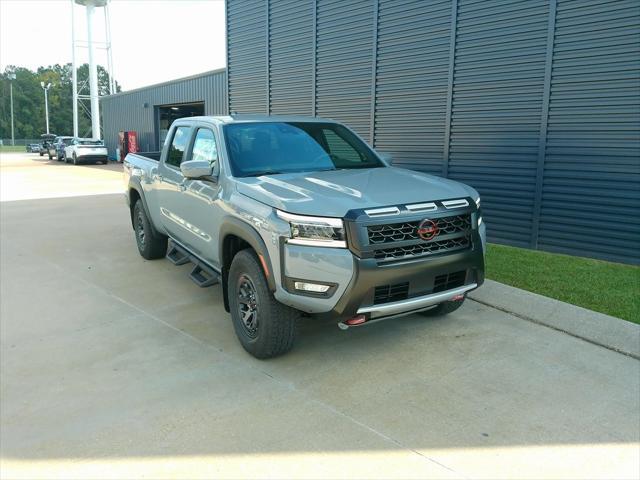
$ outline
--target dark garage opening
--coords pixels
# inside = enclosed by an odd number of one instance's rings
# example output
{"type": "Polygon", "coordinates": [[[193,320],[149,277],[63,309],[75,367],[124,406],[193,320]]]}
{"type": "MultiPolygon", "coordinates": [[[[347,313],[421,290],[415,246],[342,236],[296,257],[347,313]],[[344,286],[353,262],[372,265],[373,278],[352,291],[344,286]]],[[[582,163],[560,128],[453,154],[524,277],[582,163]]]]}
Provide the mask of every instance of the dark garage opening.
{"type": "Polygon", "coordinates": [[[178,118],[198,116],[204,115],[204,102],[193,102],[195,103],[190,103],[167,105],[157,106],[157,131],[158,149],[163,144],[172,123],[178,118]]]}

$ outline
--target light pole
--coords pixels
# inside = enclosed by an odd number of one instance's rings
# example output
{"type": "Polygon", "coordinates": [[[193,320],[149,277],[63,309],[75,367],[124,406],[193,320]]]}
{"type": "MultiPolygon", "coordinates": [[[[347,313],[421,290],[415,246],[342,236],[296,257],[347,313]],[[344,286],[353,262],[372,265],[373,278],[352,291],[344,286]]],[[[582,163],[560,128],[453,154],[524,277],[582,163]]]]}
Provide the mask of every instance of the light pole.
{"type": "Polygon", "coordinates": [[[13,146],[15,145],[14,126],[14,114],[13,101],[12,86],[13,82],[16,78],[16,77],[15,73],[9,73],[7,77],[8,77],[10,85],[10,101],[11,123],[11,145],[13,146]]]}
{"type": "Polygon", "coordinates": [[[42,89],[43,87],[45,98],[45,105],[46,127],[46,133],[49,134],[49,124],[48,103],[48,90],[52,85],[50,82],[46,84],[42,81],[40,82],[42,89]]]}

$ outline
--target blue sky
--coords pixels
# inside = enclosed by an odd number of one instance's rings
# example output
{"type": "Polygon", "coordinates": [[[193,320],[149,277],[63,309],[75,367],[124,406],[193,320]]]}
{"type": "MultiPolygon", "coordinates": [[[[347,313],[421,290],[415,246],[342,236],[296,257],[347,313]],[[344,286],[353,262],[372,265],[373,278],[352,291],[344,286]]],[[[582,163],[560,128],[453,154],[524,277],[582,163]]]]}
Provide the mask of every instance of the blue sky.
{"type": "MultiPolygon", "coordinates": [[[[224,67],[225,61],[224,0],[111,0],[110,7],[112,41],[115,77],[126,90],[224,67]]],[[[71,62],[71,0],[0,0],[0,70],[4,71],[6,66],[13,64],[35,69],[37,66],[71,62]]],[[[76,37],[84,41],[87,36],[86,16],[84,7],[75,5],[76,37]]],[[[97,7],[95,18],[95,37],[99,40],[104,39],[104,22],[103,9],[97,7]]],[[[77,61],[83,63],[88,61],[86,49],[79,49],[77,61]]],[[[106,65],[106,54],[98,49],[97,58],[101,64],[106,65]]]]}

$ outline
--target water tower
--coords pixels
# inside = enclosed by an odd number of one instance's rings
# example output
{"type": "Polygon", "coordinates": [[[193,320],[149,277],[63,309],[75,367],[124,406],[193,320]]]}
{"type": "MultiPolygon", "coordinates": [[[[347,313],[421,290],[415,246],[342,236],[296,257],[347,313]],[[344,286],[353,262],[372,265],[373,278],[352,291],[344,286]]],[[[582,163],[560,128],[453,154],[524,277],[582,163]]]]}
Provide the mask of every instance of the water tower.
{"type": "Polygon", "coordinates": [[[73,124],[74,136],[78,137],[78,100],[89,99],[92,130],[92,138],[101,139],[100,125],[98,80],[95,47],[105,49],[107,53],[107,68],[110,80],[109,87],[109,94],[115,93],[115,81],[113,75],[113,64],[111,50],[110,23],[108,7],[109,0],[71,0],[72,16],[72,56],[73,70],[72,74],[73,92],[73,124]],[[77,47],[88,49],[89,77],[89,95],[82,95],[78,90],[76,56],[77,47]],[[87,26],[87,38],[86,42],[76,40],[75,26],[74,3],[85,7],[87,26]],[[97,42],[94,38],[94,14],[96,8],[104,8],[105,30],[105,40],[97,42]]]}

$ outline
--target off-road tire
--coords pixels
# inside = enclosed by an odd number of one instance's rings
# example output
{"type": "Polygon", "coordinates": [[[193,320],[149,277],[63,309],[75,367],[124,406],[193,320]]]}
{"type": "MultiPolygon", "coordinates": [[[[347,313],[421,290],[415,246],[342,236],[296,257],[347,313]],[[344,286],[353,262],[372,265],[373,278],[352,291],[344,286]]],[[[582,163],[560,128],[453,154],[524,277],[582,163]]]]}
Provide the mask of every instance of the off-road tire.
{"type": "Polygon", "coordinates": [[[151,260],[161,258],[166,255],[167,247],[167,237],[156,233],[152,228],[149,220],[147,216],[141,199],[138,199],[134,205],[133,214],[133,225],[136,242],[140,255],[147,260],[151,260]]]}
{"type": "Polygon", "coordinates": [[[449,301],[439,304],[435,307],[425,311],[419,312],[421,315],[430,317],[437,316],[443,316],[453,312],[462,306],[464,302],[464,299],[457,301],[449,301]]]}
{"type": "Polygon", "coordinates": [[[228,298],[234,329],[239,340],[245,350],[256,358],[263,359],[279,356],[291,350],[296,339],[299,320],[301,315],[299,311],[282,304],[276,300],[270,290],[262,268],[255,252],[249,248],[237,253],[233,259],[228,276],[228,298]],[[257,327],[253,336],[248,330],[241,317],[239,283],[246,278],[250,279],[254,288],[257,307],[257,327]]]}

